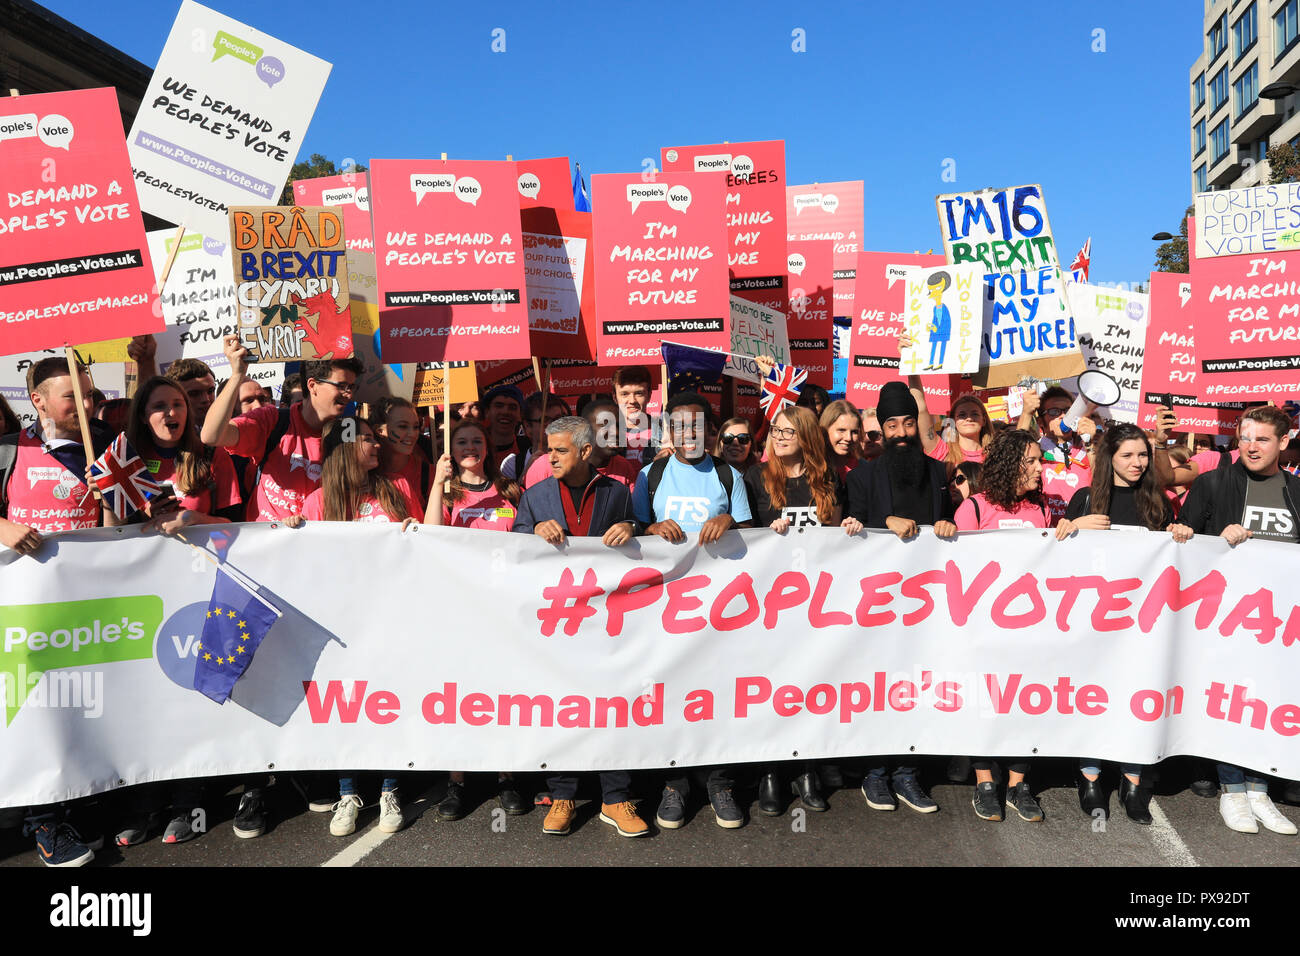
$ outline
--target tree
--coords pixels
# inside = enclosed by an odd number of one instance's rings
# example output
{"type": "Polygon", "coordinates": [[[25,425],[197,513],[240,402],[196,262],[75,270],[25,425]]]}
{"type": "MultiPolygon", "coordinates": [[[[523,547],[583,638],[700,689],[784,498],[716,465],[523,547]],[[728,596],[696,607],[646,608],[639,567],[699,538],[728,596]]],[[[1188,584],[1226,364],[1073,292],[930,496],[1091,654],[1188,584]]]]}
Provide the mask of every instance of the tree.
{"type": "Polygon", "coordinates": [[[1270,166],[1270,173],[1269,184],[1276,184],[1300,181],[1300,150],[1286,142],[1276,144],[1267,150],[1266,156],[1270,166]]]}
{"type": "Polygon", "coordinates": [[[1194,206],[1188,206],[1182,219],[1179,236],[1163,243],[1156,251],[1155,267],[1157,271],[1179,273],[1188,273],[1189,269],[1188,240],[1188,217],[1194,213],[1194,206]]]}
{"type": "Polygon", "coordinates": [[[365,172],[367,167],[346,160],[343,170],[338,169],[333,162],[321,154],[313,153],[307,162],[298,162],[293,165],[279,203],[281,205],[290,206],[295,204],[292,191],[292,185],[295,180],[338,175],[342,172],[365,172]]]}

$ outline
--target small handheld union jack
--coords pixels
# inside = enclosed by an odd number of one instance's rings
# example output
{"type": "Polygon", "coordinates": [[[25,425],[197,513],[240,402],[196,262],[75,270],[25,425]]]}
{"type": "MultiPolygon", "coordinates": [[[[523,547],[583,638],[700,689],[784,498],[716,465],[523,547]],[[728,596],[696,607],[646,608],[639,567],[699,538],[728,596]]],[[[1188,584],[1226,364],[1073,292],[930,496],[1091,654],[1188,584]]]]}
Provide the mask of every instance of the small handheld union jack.
{"type": "Polygon", "coordinates": [[[785,408],[796,404],[800,394],[800,387],[806,380],[808,374],[806,370],[792,366],[776,364],[762,383],[762,390],[759,401],[769,423],[785,408]]]}
{"type": "Polygon", "coordinates": [[[91,474],[106,503],[118,519],[123,520],[146,506],[146,495],[159,493],[162,489],[151,477],[146,465],[127,441],[124,434],[119,434],[106,451],[91,467],[91,474]]]}

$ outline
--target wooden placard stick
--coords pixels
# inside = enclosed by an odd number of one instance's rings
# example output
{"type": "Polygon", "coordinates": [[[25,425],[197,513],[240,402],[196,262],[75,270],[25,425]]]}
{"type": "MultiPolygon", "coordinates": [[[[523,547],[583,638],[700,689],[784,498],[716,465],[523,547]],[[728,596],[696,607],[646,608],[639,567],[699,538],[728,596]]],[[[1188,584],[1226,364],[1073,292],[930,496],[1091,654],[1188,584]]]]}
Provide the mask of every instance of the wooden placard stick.
{"type": "Polygon", "coordinates": [[[180,249],[186,226],[183,222],[178,228],[172,239],[172,247],[164,264],[158,283],[158,295],[161,296],[163,292],[176,258],[180,249]]]}
{"type": "MultiPolygon", "coordinates": [[[[74,392],[74,397],[86,459],[88,468],[96,460],[91,439],[88,420],[84,405],[84,397],[80,382],[80,365],[73,347],[68,344],[65,348],[65,355],[74,392]]],[[[98,501],[102,498],[98,486],[90,481],[90,489],[98,501]]]]}
{"type": "Polygon", "coordinates": [[[538,356],[532,356],[532,362],[533,372],[540,388],[541,402],[538,426],[534,441],[534,449],[539,454],[544,450],[545,422],[546,412],[548,408],[551,376],[551,360],[547,358],[539,360],[538,356]]]}
{"type": "MultiPolygon", "coordinates": [[[[443,412],[444,454],[451,454],[451,420],[450,397],[450,363],[445,360],[442,364],[443,382],[443,412]]],[[[444,495],[451,492],[450,480],[445,480],[444,485],[444,495]]],[[[447,156],[444,152],[443,159],[447,156]]]]}

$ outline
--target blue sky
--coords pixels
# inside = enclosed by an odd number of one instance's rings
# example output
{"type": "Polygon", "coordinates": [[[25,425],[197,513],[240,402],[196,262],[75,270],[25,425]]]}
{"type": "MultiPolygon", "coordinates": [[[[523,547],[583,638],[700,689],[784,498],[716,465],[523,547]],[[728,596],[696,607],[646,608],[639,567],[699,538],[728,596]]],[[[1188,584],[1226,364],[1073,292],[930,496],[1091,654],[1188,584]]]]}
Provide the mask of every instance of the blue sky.
{"type": "MultiPolygon", "coordinates": [[[[1057,244],[1065,256],[1093,236],[1093,281],[1145,282],[1154,258],[1153,232],[1176,229],[1190,200],[1189,69],[1203,44],[1201,5],[1183,0],[1008,6],[980,3],[659,3],[591,2],[541,3],[470,3],[211,0],[208,5],[335,64],[301,154],[360,160],[448,155],[476,159],[569,155],[589,173],[637,171],[665,145],[784,138],[789,183],[865,179],[865,249],[901,252],[940,246],[935,194],[984,187],[1042,183],[1057,244]],[[491,52],[493,29],[505,29],[505,53],[491,52]],[[803,29],[807,52],[792,51],[794,29],[803,29]],[[956,182],[940,179],[947,159],[955,161],[956,182]],[[1103,30],[1104,52],[1093,52],[1095,30],[1103,30]]],[[[44,0],[51,10],[152,67],[180,4],[171,0],[44,0]]]]}

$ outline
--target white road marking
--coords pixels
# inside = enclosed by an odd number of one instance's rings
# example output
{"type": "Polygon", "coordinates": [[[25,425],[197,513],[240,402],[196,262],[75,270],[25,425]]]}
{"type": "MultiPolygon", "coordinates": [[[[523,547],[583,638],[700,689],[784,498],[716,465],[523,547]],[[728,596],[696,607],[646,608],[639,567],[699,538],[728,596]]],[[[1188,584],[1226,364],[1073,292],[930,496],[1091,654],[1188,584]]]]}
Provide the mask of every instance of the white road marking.
{"type": "Polygon", "coordinates": [[[1196,867],[1200,865],[1179,835],[1155,799],[1153,797],[1149,805],[1149,810],[1153,819],[1151,834],[1155,847],[1168,864],[1175,866],[1196,867]]]}
{"type": "Polygon", "coordinates": [[[352,867],[362,860],[386,840],[394,834],[384,832],[380,830],[376,821],[360,838],[355,839],[339,853],[322,863],[322,867],[352,867]]]}

